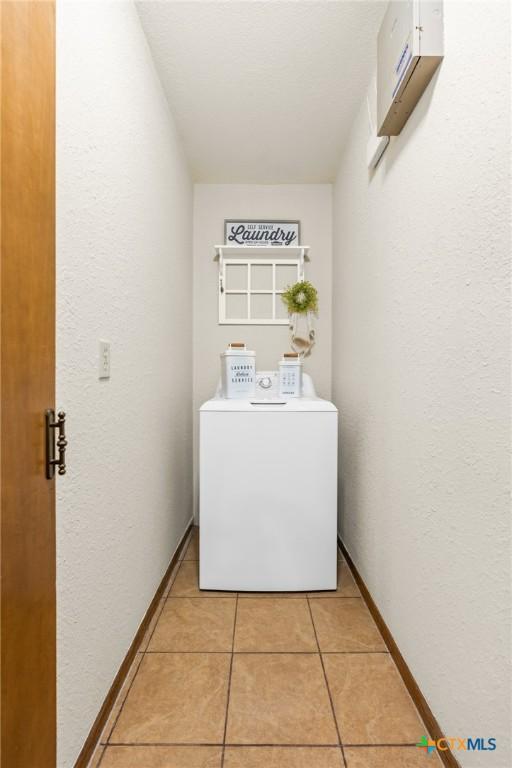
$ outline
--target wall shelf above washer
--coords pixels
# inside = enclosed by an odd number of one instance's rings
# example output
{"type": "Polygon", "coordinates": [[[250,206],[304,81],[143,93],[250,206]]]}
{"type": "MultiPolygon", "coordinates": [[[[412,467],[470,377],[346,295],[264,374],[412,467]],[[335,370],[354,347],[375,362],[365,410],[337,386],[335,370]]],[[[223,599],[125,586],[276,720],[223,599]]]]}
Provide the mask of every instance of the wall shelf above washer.
{"type": "Polygon", "coordinates": [[[244,258],[251,259],[260,258],[299,259],[303,258],[306,262],[310,261],[309,256],[309,246],[251,246],[229,245],[214,245],[215,255],[214,260],[219,261],[221,257],[228,258],[244,258]]]}

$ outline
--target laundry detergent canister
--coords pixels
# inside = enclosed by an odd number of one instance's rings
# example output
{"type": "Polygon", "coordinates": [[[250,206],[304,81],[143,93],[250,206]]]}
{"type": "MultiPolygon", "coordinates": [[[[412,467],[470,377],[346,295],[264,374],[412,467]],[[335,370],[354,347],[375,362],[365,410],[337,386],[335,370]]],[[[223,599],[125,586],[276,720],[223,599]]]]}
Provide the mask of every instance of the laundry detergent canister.
{"type": "Polygon", "coordinates": [[[297,352],[291,353],[284,353],[283,358],[279,363],[279,389],[281,397],[302,397],[302,361],[297,352]]]}
{"type": "Polygon", "coordinates": [[[231,399],[251,397],[255,395],[256,373],[255,352],[246,349],[245,343],[241,342],[234,342],[229,344],[227,350],[221,354],[221,376],[223,396],[231,399]]]}

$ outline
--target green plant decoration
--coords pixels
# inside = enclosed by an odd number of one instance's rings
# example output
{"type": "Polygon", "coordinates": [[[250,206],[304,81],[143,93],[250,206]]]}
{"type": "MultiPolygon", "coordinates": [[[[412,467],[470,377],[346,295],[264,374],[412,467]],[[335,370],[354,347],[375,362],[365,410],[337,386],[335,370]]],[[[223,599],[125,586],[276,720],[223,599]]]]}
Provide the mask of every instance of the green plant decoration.
{"type": "Polygon", "coordinates": [[[286,288],[281,297],[283,301],[287,306],[289,315],[297,313],[302,314],[309,312],[317,312],[318,308],[318,294],[316,288],[308,281],[300,281],[286,288]]]}

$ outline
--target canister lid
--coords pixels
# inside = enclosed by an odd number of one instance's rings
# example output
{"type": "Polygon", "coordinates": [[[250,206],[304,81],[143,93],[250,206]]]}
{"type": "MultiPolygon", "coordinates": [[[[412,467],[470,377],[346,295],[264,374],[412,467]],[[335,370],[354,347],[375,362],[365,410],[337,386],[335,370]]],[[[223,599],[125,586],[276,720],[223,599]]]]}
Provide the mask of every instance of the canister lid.
{"type": "Polygon", "coordinates": [[[281,366],[302,366],[302,360],[297,352],[290,352],[288,353],[283,353],[283,357],[279,364],[281,366]]]}
{"type": "Polygon", "coordinates": [[[255,351],[247,350],[245,342],[233,342],[229,343],[228,347],[225,351],[221,353],[221,357],[230,356],[251,357],[255,357],[255,351]]]}

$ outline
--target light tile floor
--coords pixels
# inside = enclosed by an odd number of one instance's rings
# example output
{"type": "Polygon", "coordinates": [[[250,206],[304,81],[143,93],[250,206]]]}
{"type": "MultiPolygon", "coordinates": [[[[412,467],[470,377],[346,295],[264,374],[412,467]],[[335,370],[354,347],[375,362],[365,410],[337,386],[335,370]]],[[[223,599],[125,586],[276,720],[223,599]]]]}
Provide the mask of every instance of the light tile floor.
{"type": "Polygon", "coordinates": [[[198,590],[198,529],[193,530],[181,560],[173,574],[101,737],[90,768],[418,768],[440,768],[438,756],[426,754],[414,745],[427,733],[362,598],[346,562],[339,555],[337,591],[322,593],[232,593],[206,592],[198,590]]]}

